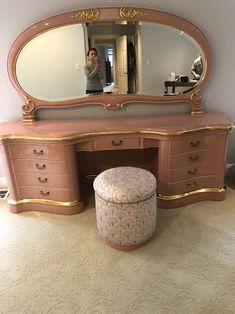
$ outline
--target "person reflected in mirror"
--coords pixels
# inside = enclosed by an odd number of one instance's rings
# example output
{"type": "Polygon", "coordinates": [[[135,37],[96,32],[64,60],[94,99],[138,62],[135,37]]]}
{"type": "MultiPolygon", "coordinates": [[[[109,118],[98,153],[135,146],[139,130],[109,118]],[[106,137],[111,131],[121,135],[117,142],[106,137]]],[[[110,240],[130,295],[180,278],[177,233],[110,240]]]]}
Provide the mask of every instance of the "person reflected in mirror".
{"type": "Polygon", "coordinates": [[[103,92],[103,86],[101,78],[101,61],[99,57],[98,56],[97,49],[95,48],[90,48],[87,53],[87,63],[84,68],[85,74],[87,78],[86,89],[86,94],[98,94],[103,92]]]}
{"type": "Polygon", "coordinates": [[[203,71],[203,63],[201,54],[200,53],[194,61],[192,65],[191,72],[193,79],[194,80],[199,80],[203,71]]]}

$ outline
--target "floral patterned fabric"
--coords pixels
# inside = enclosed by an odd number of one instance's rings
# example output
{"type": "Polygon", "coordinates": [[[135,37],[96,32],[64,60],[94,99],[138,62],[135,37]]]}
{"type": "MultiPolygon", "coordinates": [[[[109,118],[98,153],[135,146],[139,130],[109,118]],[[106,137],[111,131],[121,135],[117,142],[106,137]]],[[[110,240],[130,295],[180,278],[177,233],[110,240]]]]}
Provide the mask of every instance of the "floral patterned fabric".
{"type": "Polygon", "coordinates": [[[118,203],[132,203],[142,201],[149,198],[156,190],[156,179],[153,174],[146,170],[134,167],[119,167],[115,168],[112,168],[105,171],[98,175],[94,181],[94,189],[98,195],[102,198],[107,201],[118,203]]]}
{"type": "Polygon", "coordinates": [[[96,178],[94,182],[96,209],[97,226],[102,238],[105,240],[119,246],[127,246],[138,245],[147,241],[153,235],[156,225],[157,213],[156,202],[156,178],[149,172],[142,169],[131,167],[120,167],[107,170],[102,173],[96,178]]]}

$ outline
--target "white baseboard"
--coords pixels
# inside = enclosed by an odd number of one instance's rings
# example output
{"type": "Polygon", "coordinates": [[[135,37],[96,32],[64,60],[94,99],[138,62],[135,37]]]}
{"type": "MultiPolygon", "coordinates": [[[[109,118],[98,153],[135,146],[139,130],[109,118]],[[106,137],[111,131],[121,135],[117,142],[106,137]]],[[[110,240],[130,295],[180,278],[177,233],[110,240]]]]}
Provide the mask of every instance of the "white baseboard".
{"type": "Polygon", "coordinates": [[[7,182],[5,177],[0,177],[0,189],[7,188],[7,182]]]}

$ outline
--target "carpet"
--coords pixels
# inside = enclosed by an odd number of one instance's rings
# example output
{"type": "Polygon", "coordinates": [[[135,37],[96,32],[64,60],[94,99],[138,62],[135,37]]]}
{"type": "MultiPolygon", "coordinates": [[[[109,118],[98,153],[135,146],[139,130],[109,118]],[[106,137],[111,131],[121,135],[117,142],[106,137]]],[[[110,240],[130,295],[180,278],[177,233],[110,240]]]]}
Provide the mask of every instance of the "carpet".
{"type": "Polygon", "coordinates": [[[37,314],[41,313],[66,314],[129,314],[162,314],[195,314],[204,313],[223,314],[235,313],[235,190],[228,188],[225,201],[220,202],[206,201],[189,205],[175,209],[158,209],[158,219],[156,232],[152,240],[145,246],[133,251],[120,251],[110,248],[100,241],[96,226],[93,197],[83,213],[72,216],[64,216],[35,212],[11,214],[4,199],[0,201],[0,314],[37,314]]]}

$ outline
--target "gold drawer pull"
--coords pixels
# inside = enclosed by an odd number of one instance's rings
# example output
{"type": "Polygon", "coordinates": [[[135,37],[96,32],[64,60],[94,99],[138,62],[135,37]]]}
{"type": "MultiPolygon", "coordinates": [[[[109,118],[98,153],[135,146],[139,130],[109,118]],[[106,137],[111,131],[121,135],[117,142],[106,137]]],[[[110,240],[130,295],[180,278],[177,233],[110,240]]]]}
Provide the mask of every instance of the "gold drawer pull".
{"type": "Polygon", "coordinates": [[[38,150],[34,149],[33,152],[33,154],[39,155],[43,155],[44,153],[44,151],[42,150],[38,150]]]}
{"type": "Polygon", "coordinates": [[[50,192],[49,191],[45,192],[42,190],[41,189],[40,194],[43,196],[49,196],[50,192]]]}
{"type": "Polygon", "coordinates": [[[36,168],[41,170],[46,168],[46,165],[44,164],[40,166],[37,162],[36,167],[36,168]]]}
{"type": "Polygon", "coordinates": [[[197,161],[199,159],[199,155],[194,155],[196,156],[191,156],[190,155],[189,160],[193,161],[197,161]]]}
{"type": "Polygon", "coordinates": [[[41,183],[46,183],[48,180],[48,178],[41,179],[43,178],[39,177],[38,176],[38,181],[41,183]]]}
{"type": "Polygon", "coordinates": [[[123,141],[121,140],[118,141],[120,142],[115,142],[115,140],[112,140],[112,145],[115,146],[119,146],[123,144],[123,141]]]}
{"type": "Polygon", "coordinates": [[[187,183],[187,186],[192,187],[194,187],[198,185],[196,182],[191,182],[193,183],[187,183]]]}
{"type": "Polygon", "coordinates": [[[188,173],[191,175],[195,175],[196,174],[198,170],[196,169],[192,170],[188,170],[188,173]]]}
{"type": "Polygon", "coordinates": [[[200,141],[198,140],[195,142],[190,142],[190,145],[193,147],[198,147],[200,145],[200,141]]]}

